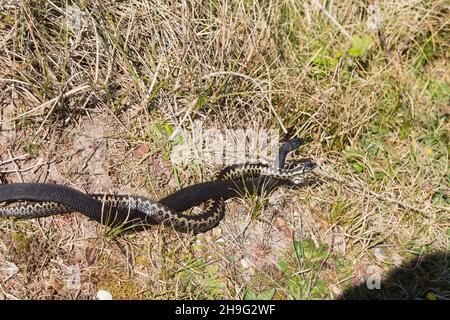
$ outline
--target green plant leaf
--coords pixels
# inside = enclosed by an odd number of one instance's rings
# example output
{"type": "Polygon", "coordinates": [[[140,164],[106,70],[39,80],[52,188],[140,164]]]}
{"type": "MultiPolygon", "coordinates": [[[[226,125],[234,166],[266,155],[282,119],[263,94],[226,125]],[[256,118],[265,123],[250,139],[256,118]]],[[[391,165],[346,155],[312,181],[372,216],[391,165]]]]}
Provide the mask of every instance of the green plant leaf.
{"type": "Polygon", "coordinates": [[[336,63],[334,59],[331,57],[324,55],[319,55],[314,59],[313,63],[317,66],[325,69],[334,67],[336,63]]]}
{"type": "Polygon", "coordinates": [[[316,296],[315,298],[321,298],[326,294],[327,290],[327,286],[325,282],[321,280],[320,280],[314,285],[313,292],[314,292],[316,296]]]}
{"type": "Polygon", "coordinates": [[[346,158],[346,159],[352,166],[357,172],[363,172],[365,168],[365,165],[363,161],[365,157],[364,153],[358,150],[352,149],[348,149],[343,152],[346,158]]]}
{"type": "Polygon", "coordinates": [[[353,36],[352,39],[352,46],[349,51],[349,55],[352,57],[362,57],[366,55],[369,46],[371,45],[372,41],[371,37],[367,35],[366,35],[362,37],[362,38],[358,36],[353,36]]]}
{"type": "Polygon", "coordinates": [[[364,170],[364,165],[360,162],[354,162],[353,164],[352,162],[352,167],[358,172],[363,172],[364,170]]]}
{"type": "Polygon", "coordinates": [[[244,296],[244,300],[256,300],[257,298],[256,294],[250,289],[247,289],[245,294],[244,296]]]}
{"type": "Polygon", "coordinates": [[[215,275],[217,274],[219,270],[219,266],[216,264],[212,264],[205,267],[205,272],[206,272],[211,275],[215,275]]]}
{"type": "Polygon", "coordinates": [[[267,289],[258,294],[256,297],[257,300],[272,300],[276,290],[274,289],[276,288],[270,288],[272,289],[267,289]]]}
{"type": "Polygon", "coordinates": [[[294,248],[298,259],[304,258],[308,259],[312,257],[314,250],[314,244],[312,240],[311,239],[307,239],[302,241],[294,240],[294,248]]]}
{"type": "Polygon", "coordinates": [[[387,174],[383,171],[379,170],[375,169],[377,170],[374,170],[373,176],[375,180],[382,180],[386,175],[387,174]]]}
{"type": "Polygon", "coordinates": [[[205,279],[205,282],[208,287],[212,289],[226,289],[226,283],[217,278],[209,278],[205,279]]]}
{"type": "Polygon", "coordinates": [[[306,291],[305,285],[305,281],[300,277],[296,277],[289,279],[286,281],[286,285],[290,293],[293,297],[295,299],[302,299],[301,295],[303,291],[306,291]]]}
{"type": "Polygon", "coordinates": [[[170,137],[173,132],[172,126],[170,124],[164,123],[158,123],[157,122],[156,127],[160,133],[165,135],[169,137],[170,137]]]}
{"type": "Polygon", "coordinates": [[[289,268],[288,262],[284,259],[278,261],[278,265],[283,272],[286,273],[288,272],[289,268]]]}
{"type": "Polygon", "coordinates": [[[364,159],[364,155],[365,156],[363,152],[355,149],[348,149],[344,151],[344,154],[347,160],[353,160],[360,159],[364,159]]]}
{"type": "Polygon", "coordinates": [[[326,259],[329,255],[329,253],[325,244],[321,243],[320,243],[316,253],[315,256],[316,254],[317,259],[326,259]]]}

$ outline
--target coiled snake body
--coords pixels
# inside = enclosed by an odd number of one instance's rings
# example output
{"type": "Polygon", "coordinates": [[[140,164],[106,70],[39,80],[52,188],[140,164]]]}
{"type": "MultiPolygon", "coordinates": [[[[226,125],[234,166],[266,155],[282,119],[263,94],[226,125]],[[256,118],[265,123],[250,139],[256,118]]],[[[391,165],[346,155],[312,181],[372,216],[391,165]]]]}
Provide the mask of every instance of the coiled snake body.
{"type": "Polygon", "coordinates": [[[61,185],[44,183],[19,183],[0,185],[0,202],[10,203],[20,201],[26,201],[25,203],[6,206],[0,206],[0,217],[32,218],[41,217],[75,211],[79,212],[98,222],[111,226],[139,226],[157,224],[163,224],[182,232],[191,232],[195,233],[204,232],[216,226],[224,216],[224,199],[241,195],[243,191],[260,194],[264,190],[270,190],[281,184],[290,183],[297,184],[301,182],[303,174],[313,169],[316,165],[311,161],[285,161],[287,153],[297,148],[305,142],[301,139],[293,139],[285,143],[280,149],[278,163],[273,167],[260,164],[251,164],[235,165],[226,167],[216,175],[216,180],[193,185],[182,189],[156,202],[146,198],[138,196],[103,194],[89,195],[69,187],[61,185]],[[182,212],[205,201],[208,205],[202,213],[193,215],[182,212]]]}

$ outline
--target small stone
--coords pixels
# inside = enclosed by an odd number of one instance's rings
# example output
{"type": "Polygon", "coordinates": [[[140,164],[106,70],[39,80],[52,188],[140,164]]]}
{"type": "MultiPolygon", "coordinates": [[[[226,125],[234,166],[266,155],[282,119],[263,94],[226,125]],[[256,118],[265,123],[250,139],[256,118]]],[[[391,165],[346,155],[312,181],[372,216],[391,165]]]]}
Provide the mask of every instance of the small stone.
{"type": "Polygon", "coordinates": [[[391,259],[396,266],[400,266],[403,262],[404,261],[403,257],[402,257],[397,253],[395,252],[391,254],[391,259]]]}
{"type": "Polygon", "coordinates": [[[14,262],[4,261],[2,265],[0,265],[0,271],[5,274],[7,279],[11,278],[12,277],[16,274],[18,273],[19,269],[16,264],[12,263],[14,262]]]}
{"type": "Polygon", "coordinates": [[[250,268],[251,265],[249,260],[245,258],[242,258],[244,259],[240,259],[242,260],[240,261],[243,268],[246,269],[250,268]]]}
{"type": "Polygon", "coordinates": [[[378,260],[382,261],[382,262],[386,260],[386,255],[385,257],[383,249],[379,247],[375,247],[373,250],[373,252],[375,256],[378,260]]]}
{"type": "Polygon", "coordinates": [[[105,290],[99,290],[97,293],[97,299],[100,300],[113,300],[112,294],[109,292],[105,290]]]}

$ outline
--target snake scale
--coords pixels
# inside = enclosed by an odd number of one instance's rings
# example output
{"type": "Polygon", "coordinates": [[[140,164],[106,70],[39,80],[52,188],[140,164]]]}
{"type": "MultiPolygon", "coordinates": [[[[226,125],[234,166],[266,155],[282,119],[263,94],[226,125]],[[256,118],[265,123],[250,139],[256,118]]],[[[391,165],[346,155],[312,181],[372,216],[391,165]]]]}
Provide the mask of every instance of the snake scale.
{"type": "Polygon", "coordinates": [[[34,218],[76,211],[98,222],[112,227],[123,226],[140,227],[148,225],[163,224],[181,232],[196,233],[204,232],[216,226],[224,216],[224,199],[242,196],[243,191],[253,194],[260,194],[264,191],[269,191],[282,184],[301,184],[303,174],[314,169],[315,163],[311,161],[286,161],[286,155],[306,142],[302,139],[293,139],[284,143],[280,149],[277,163],[273,166],[258,164],[244,164],[228,166],[223,169],[215,176],[215,180],[188,186],[156,202],[141,196],[135,196],[108,194],[95,194],[89,195],[70,187],[62,185],[45,183],[17,183],[0,185],[0,203],[9,204],[0,208],[0,217],[34,218]],[[206,208],[200,214],[186,214],[185,211],[201,203],[207,203],[206,208]],[[25,203],[14,204],[19,201],[25,201],[25,203]]]}

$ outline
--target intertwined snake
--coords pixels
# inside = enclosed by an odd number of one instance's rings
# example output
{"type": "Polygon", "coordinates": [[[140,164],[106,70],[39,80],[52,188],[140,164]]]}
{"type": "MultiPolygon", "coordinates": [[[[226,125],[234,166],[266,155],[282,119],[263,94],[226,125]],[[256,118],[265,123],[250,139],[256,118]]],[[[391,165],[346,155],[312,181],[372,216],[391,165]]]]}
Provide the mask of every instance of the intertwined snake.
{"type": "Polygon", "coordinates": [[[79,212],[99,222],[113,227],[118,226],[142,226],[156,224],[163,224],[182,232],[191,232],[195,233],[204,232],[216,226],[224,216],[224,199],[240,196],[244,190],[252,194],[259,194],[264,190],[270,190],[279,185],[288,183],[295,184],[301,184],[303,174],[310,171],[315,167],[315,163],[311,161],[285,161],[287,153],[297,148],[305,142],[301,139],[292,139],[283,144],[279,153],[278,163],[272,167],[262,164],[247,164],[227,166],[216,175],[216,180],[197,184],[184,188],[156,202],[140,196],[117,195],[111,194],[97,194],[89,195],[69,187],[61,185],[44,183],[16,183],[4,185],[0,185],[0,203],[5,202],[8,206],[0,206],[0,217],[32,218],[41,217],[75,211],[79,212]],[[183,212],[201,203],[207,203],[206,209],[199,214],[192,215],[183,212]],[[10,204],[19,201],[26,203],[10,204]]]}

